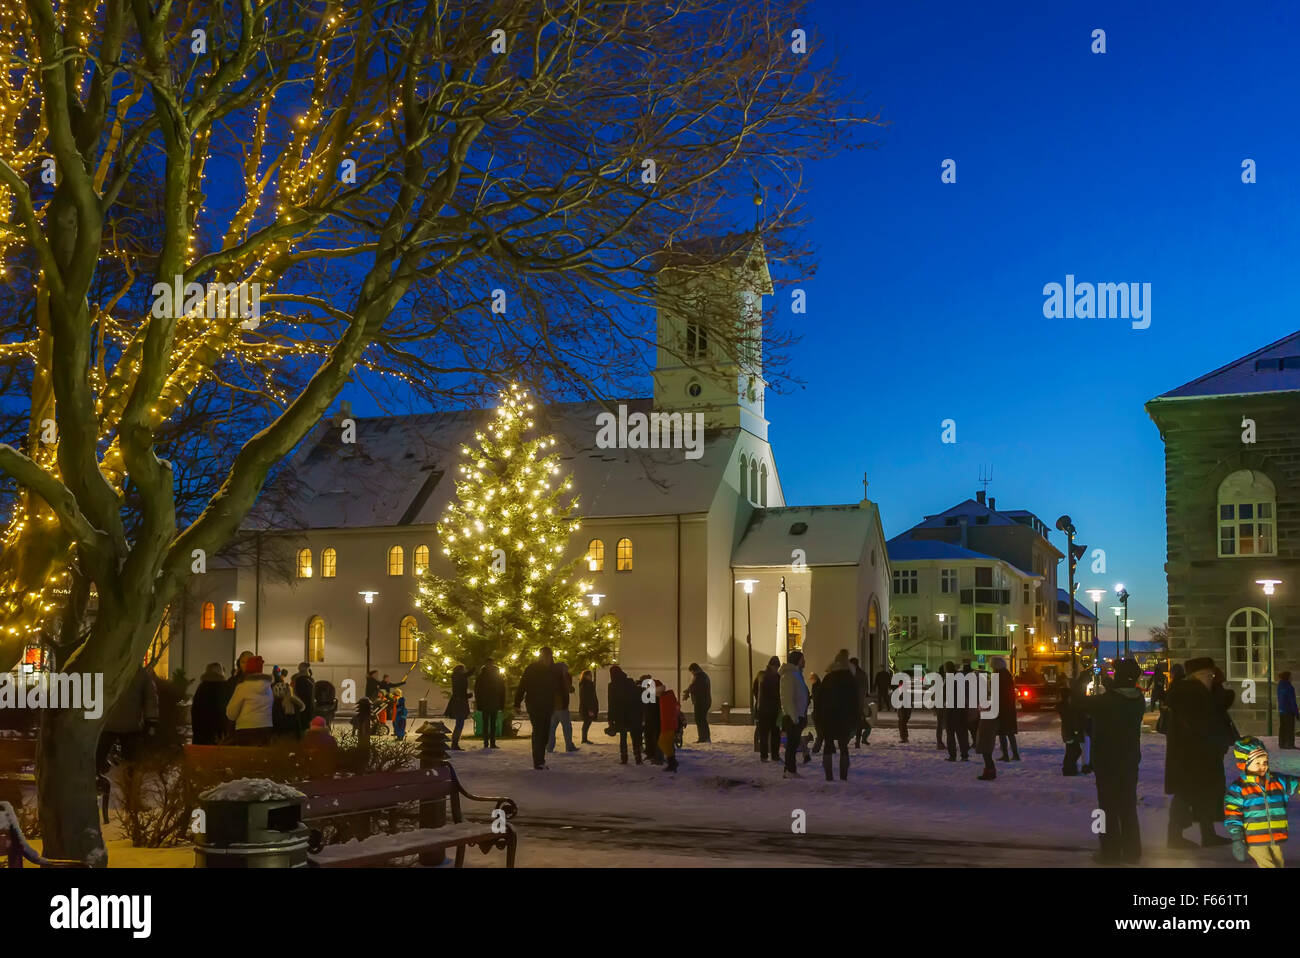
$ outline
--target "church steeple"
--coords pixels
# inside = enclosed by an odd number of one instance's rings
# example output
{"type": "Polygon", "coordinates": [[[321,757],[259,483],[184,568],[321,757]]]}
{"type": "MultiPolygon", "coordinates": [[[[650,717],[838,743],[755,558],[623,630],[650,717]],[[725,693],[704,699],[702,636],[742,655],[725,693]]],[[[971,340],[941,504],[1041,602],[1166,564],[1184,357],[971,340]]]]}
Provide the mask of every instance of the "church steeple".
{"type": "Polygon", "coordinates": [[[702,412],[709,427],[739,427],[766,441],[767,436],[762,359],[762,297],[773,292],[761,238],[753,234],[675,248],[658,276],[658,342],[654,392],[655,409],[665,411],[702,412]]]}

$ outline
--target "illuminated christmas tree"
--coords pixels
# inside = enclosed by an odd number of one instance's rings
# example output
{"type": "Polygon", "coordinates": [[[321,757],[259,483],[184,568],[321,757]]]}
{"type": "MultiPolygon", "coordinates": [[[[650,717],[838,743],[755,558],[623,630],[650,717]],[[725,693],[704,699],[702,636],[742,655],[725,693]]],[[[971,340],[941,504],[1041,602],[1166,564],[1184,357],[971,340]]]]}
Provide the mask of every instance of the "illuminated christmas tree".
{"type": "Polygon", "coordinates": [[[431,624],[421,635],[421,667],[432,680],[445,683],[456,663],[475,671],[490,657],[505,670],[508,681],[515,681],[544,645],[552,647],[557,662],[566,662],[574,672],[613,662],[620,632],[614,615],[595,616],[587,594],[592,586],[577,577],[579,559],[563,562],[571,535],[579,529],[577,496],[560,501],[572,488],[571,477],[561,476],[555,438],[535,435],[532,400],[523,388],[513,385],[503,391],[491,424],[475,435],[476,446],[463,446],[455,497],[437,526],[444,553],[455,570],[447,579],[426,571],[420,578],[418,604],[431,624]]]}

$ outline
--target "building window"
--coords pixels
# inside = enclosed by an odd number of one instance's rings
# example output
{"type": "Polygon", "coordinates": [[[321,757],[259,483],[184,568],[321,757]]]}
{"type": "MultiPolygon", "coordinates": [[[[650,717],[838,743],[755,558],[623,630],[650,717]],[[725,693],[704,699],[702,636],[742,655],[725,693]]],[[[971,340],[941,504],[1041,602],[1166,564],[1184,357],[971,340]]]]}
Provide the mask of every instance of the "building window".
{"type": "Polygon", "coordinates": [[[211,601],[203,604],[201,615],[201,628],[204,630],[214,630],[216,627],[216,620],[215,605],[211,601]]]}
{"type": "Polygon", "coordinates": [[[767,507],[767,486],[768,472],[765,462],[760,466],[759,479],[759,503],[763,508],[767,507]]]}
{"type": "Polygon", "coordinates": [[[425,545],[421,545],[416,547],[413,554],[414,570],[415,575],[422,575],[427,573],[429,565],[429,548],[425,545]]]}
{"type": "Polygon", "coordinates": [[[1227,681],[1250,680],[1266,680],[1268,675],[1268,620],[1264,611],[1256,608],[1246,608],[1237,611],[1229,617],[1227,625],[1227,681]]]}
{"type": "Polygon", "coordinates": [[[599,539],[593,539],[589,541],[586,559],[588,571],[593,572],[603,572],[604,566],[604,547],[603,540],[599,539]]]}
{"type": "Polygon", "coordinates": [[[233,630],[236,626],[236,615],[235,610],[232,604],[228,602],[224,604],[223,615],[223,629],[228,630],[233,630]]]}
{"type": "Polygon", "coordinates": [[[975,584],[976,588],[993,588],[993,567],[976,567],[975,572],[975,584]]]}
{"type": "Polygon", "coordinates": [[[417,658],[417,651],[418,641],[415,634],[416,622],[414,617],[408,615],[402,619],[399,628],[399,661],[403,663],[415,662],[417,658]]]}
{"type": "Polygon", "coordinates": [[[1022,587],[1022,603],[1027,606],[1031,603],[1031,592],[1029,583],[1024,583],[1022,587]]]}
{"type": "Polygon", "coordinates": [[[312,551],[308,548],[304,548],[297,553],[297,578],[311,578],[313,573],[312,566],[312,551]]]}
{"type": "Polygon", "coordinates": [[[308,621],[307,632],[307,662],[315,663],[324,661],[325,637],[325,627],[323,619],[318,616],[314,616],[308,621]]]}
{"type": "Polygon", "coordinates": [[[945,643],[956,642],[958,638],[958,623],[950,616],[941,623],[941,630],[942,638],[945,643]]]}
{"type": "Polygon", "coordinates": [[[901,615],[897,617],[897,636],[900,640],[907,641],[917,640],[919,638],[918,633],[918,616],[911,616],[901,615]]]}
{"type": "Polygon", "coordinates": [[[630,539],[623,538],[617,541],[616,554],[616,567],[617,571],[631,571],[633,567],[633,547],[630,539]]]}
{"type": "Polygon", "coordinates": [[[1251,470],[1239,470],[1227,476],[1219,486],[1218,499],[1219,556],[1275,555],[1274,529],[1275,515],[1275,490],[1272,482],[1262,473],[1251,470]]]}
{"type": "Polygon", "coordinates": [[[948,594],[956,593],[958,590],[958,569],[940,569],[940,579],[941,593],[948,594]]]}
{"type": "Polygon", "coordinates": [[[757,504],[758,496],[758,467],[757,460],[750,460],[750,494],[749,498],[751,503],[757,504]]]}
{"type": "Polygon", "coordinates": [[[748,459],[743,453],[740,457],[740,483],[739,485],[741,497],[747,500],[750,498],[748,480],[748,459]]]}
{"type": "Polygon", "coordinates": [[[893,592],[898,595],[909,594],[917,594],[918,588],[917,570],[893,570],[893,592]]]}
{"type": "Polygon", "coordinates": [[[691,361],[705,358],[708,353],[708,337],[707,332],[699,323],[687,322],[686,327],[686,358],[691,361]]]}
{"type": "Polygon", "coordinates": [[[803,624],[799,618],[792,616],[788,618],[787,629],[787,654],[792,651],[797,650],[802,650],[804,638],[804,629],[803,624]]]}
{"type": "Polygon", "coordinates": [[[328,547],[322,550],[321,559],[321,566],[322,578],[331,578],[336,577],[337,569],[337,555],[336,550],[332,547],[328,547]]]}
{"type": "Polygon", "coordinates": [[[404,549],[400,546],[393,546],[388,552],[388,557],[387,564],[389,576],[400,576],[404,574],[404,549]]]}
{"type": "Polygon", "coordinates": [[[975,617],[976,621],[976,634],[982,636],[995,634],[993,630],[993,613],[976,613],[975,617]]]}

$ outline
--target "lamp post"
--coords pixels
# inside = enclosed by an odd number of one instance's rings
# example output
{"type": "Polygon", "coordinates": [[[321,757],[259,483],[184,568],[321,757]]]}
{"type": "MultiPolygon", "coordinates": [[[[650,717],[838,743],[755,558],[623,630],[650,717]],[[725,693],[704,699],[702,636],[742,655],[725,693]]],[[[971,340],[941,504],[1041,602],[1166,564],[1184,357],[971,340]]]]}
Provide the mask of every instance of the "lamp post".
{"type": "Polygon", "coordinates": [[[1096,588],[1087,590],[1087,593],[1094,603],[1094,633],[1093,638],[1094,662],[1093,670],[1095,683],[1100,672],[1100,633],[1099,604],[1100,600],[1105,594],[1105,590],[1096,588]]]}
{"type": "Polygon", "coordinates": [[[747,634],[748,668],[746,680],[746,685],[749,691],[749,708],[752,717],[754,713],[753,688],[753,682],[752,623],[751,597],[755,586],[759,580],[755,579],[740,579],[735,582],[743,586],[746,597],[747,621],[747,634]]]}
{"type": "Polygon", "coordinates": [[[1121,604],[1124,621],[1124,654],[1127,659],[1130,653],[1129,644],[1129,620],[1127,614],[1127,608],[1129,597],[1129,592],[1122,584],[1118,584],[1115,589],[1115,593],[1121,604]]]}
{"type": "Polygon", "coordinates": [[[371,608],[374,598],[380,593],[373,591],[360,591],[358,594],[364,597],[366,609],[365,669],[365,676],[368,680],[370,673],[371,635],[371,608]]]}
{"type": "Polygon", "coordinates": [[[1268,621],[1267,675],[1268,700],[1267,723],[1267,735],[1271,736],[1273,732],[1274,691],[1273,686],[1273,641],[1274,637],[1273,624],[1271,616],[1271,597],[1275,592],[1275,587],[1282,582],[1276,579],[1255,580],[1263,589],[1266,600],[1266,617],[1268,621]]]}
{"type": "MultiPolygon", "coordinates": [[[[945,612],[935,613],[938,619],[941,627],[941,648],[946,640],[946,635],[944,635],[944,626],[947,617],[945,612]]],[[[927,669],[929,668],[928,653],[927,654],[927,669]]]]}
{"type": "MultiPolygon", "coordinates": [[[[234,615],[234,626],[232,630],[232,652],[231,661],[235,662],[238,654],[237,650],[238,644],[237,640],[238,614],[239,611],[245,603],[241,600],[234,599],[229,601],[228,604],[234,615]]],[[[255,645],[254,653],[256,654],[257,650],[255,645]]]]}
{"type": "Polygon", "coordinates": [[[1078,659],[1077,648],[1074,641],[1075,633],[1075,614],[1074,593],[1076,588],[1075,577],[1077,560],[1085,554],[1087,549],[1085,545],[1076,545],[1074,541],[1076,530],[1069,515],[1061,515],[1056,522],[1056,528],[1067,534],[1067,555],[1068,581],[1067,600],[1069,608],[1069,627],[1068,638],[1071,643],[1072,678],[1078,676],[1078,659]]]}
{"type": "Polygon", "coordinates": [[[1124,611],[1121,606],[1117,606],[1109,608],[1116,616],[1116,625],[1115,640],[1116,652],[1115,659],[1118,664],[1120,657],[1120,644],[1121,616],[1124,611]]]}

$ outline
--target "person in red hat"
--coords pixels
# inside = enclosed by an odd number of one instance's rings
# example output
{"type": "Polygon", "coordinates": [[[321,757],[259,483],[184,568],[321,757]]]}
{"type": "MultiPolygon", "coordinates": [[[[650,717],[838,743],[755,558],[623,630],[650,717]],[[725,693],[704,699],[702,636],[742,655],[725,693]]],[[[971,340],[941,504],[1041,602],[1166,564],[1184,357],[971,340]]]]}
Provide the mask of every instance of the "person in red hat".
{"type": "Polygon", "coordinates": [[[235,726],[233,744],[240,746],[261,746],[269,744],[272,734],[274,696],[270,677],[263,672],[264,662],[260,656],[253,655],[243,663],[243,679],[235,687],[226,709],[227,716],[235,726]]]}

